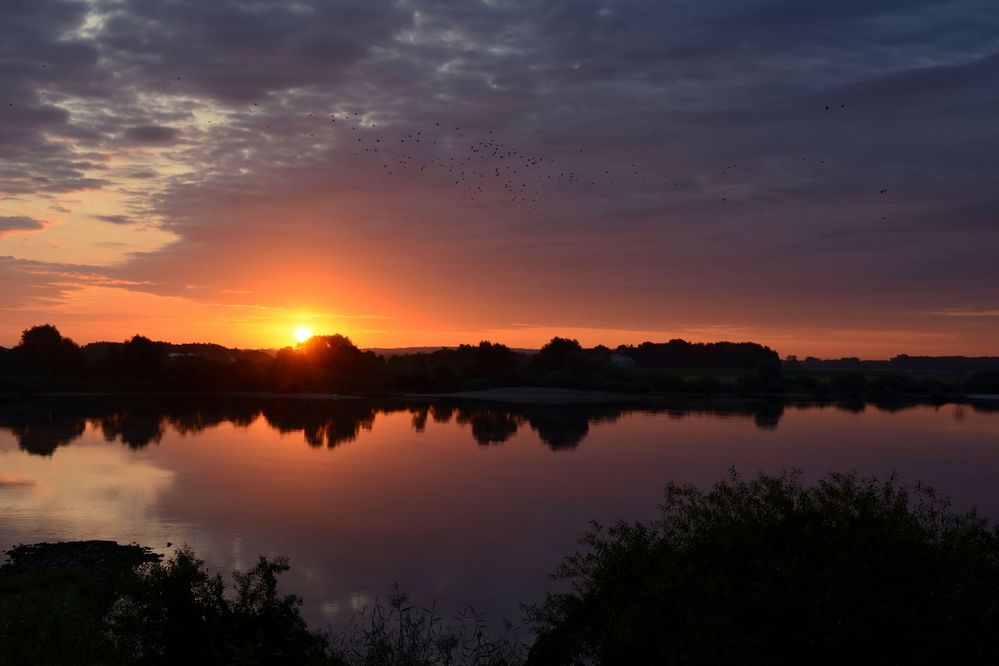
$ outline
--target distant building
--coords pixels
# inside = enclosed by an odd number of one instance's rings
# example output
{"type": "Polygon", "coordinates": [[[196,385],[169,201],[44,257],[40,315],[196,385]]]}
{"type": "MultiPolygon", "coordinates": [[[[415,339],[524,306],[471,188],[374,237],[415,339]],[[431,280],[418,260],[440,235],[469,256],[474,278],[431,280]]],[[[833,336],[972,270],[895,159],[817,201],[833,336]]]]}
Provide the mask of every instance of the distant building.
{"type": "Polygon", "coordinates": [[[610,357],[610,363],[612,367],[621,368],[635,368],[636,366],[634,359],[627,355],[618,353],[612,353],[610,357]]]}

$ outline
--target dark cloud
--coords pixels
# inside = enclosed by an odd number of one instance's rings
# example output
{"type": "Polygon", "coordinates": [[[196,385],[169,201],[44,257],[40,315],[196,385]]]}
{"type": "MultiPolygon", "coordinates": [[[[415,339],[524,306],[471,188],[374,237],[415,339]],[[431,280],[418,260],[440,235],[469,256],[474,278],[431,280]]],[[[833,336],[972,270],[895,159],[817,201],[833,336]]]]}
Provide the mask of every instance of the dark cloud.
{"type": "Polygon", "coordinates": [[[46,225],[42,222],[32,218],[17,216],[0,216],[0,236],[14,232],[32,231],[44,229],[46,225]]]}
{"type": "Polygon", "coordinates": [[[196,92],[232,102],[261,101],[267,94],[314,84],[327,84],[342,80],[345,71],[366,55],[371,47],[388,40],[413,18],[401,3],[359,1],[331,3],[281,3],[266,1],[204,3],[197,0],[182,0],[168,4],[141,0],[123,5],[105,4],[104,22],[99,38],[102,48],[121,64],[121,73],[151,89],[172,92],[196,92]]]}
{"type": "Polygon", "coordinates": [[[124,134],[126,140],[131,143],[138,144],[167,145],[175,142],[180,134],[178,129],[170,127],[151,125],[142,125],[128,128],[124,134]]]}
{"type": "MultiPolygon", "coordinates": [[[[6,256],[0,256],[0,284],[4,285],[0,292],[0,311],[14,312],[33,309],[40,310],[59,302],[68,290],[63,279],[59,277],[59,271],[65,271],[67,267],[31,261],[21,260],[6,256]]],[[[5,323],[15,328],[19,325],[24,329],[33,322],[21,323],[5,317],[0,319],[6,319],[5,323]]]]}

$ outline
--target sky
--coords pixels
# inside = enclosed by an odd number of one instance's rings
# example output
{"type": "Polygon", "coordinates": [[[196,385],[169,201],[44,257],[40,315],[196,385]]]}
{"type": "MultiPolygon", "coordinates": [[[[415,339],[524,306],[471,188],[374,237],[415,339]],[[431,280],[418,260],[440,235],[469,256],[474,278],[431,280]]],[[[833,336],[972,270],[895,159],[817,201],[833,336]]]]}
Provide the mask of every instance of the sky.
{"type": "Polygon", "coordinates": [[[897,354],[999,354],[999,5],[995,1],[747,0],[694,1],[420,0],[393,1],[3,0],[0,27],[0,346],[13,347],[25,327],[50,322],[79,343],[143,336],[176,342],[209,341],[242,348],[292,345],[296,327],[347,335],[361,347],[448,345],[485,340],[536,348],[556,334],[607,346],[668,339],[759,341],[783,354],[885,358],[897,354]]]}

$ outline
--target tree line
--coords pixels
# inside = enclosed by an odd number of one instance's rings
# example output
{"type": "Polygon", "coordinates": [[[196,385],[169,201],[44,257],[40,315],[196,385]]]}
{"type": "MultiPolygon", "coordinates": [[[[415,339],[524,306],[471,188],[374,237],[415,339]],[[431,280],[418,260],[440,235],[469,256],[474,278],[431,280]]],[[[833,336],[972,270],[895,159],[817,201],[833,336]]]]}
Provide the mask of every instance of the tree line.
{"type": "Polygon", "coordinates": [[[447,392],[517,386],[547,386],[632,392],[675,390],[715,391],[713,382],[686,384],[681,375],[649,382],[628,371],[637,368],[727,367],[759,374],[762,379],[779,374],[780,359],[775,351],[755,343],[694,343],[678,340],[615,349],[602,346],[584,348],[577,340],[555,337],[533,355],[488,341],[451,348],[385,357],[359,348],[343,335],[316,336],[297,347],[286,347],[275,352],[231,349],[211,344],[172,345],[137,335],[122,343],[101,342],[80,346],[49,324],[26,329],[16,347],[0,352],[0,391],[90,390],[323,392],[374,395],[401,392],[447,392]],[[635,368],[616,367],[614,358],[626,357],[635,368]]]}
{"type": "Polygon", "coordinates": [[[752,342],[694,343],[678,339],[612,348],[601,345],[586,349],[575,339],[555,337],[534,353],[487,341],[428,351],[383,356],[360,348],[343,335],[316,336],[296,347],[272,351],[230,349],[216,344],[171,344],[136,335],[122,343],[102,342],[79,346],[51,325],[40,325],[24,331],[17,346],[0,352],[0,394],[57,391],[163,392],[312,392],[381,396],[403,393],[446,393],[508,387],[553,387],[635,394],[800,396],[818,399],[850,398],[886,402],[912,397],[941,402],[958,399],[965,393],[999,393],[999,371],[977,363],[956,364],[957,357],[942,357],[937,365],[927,357],[896,357],[891,364],[918,369],[913,371],[883,369],[878,362],[861,362],[860,366],[799,362],[792,357],[782,362],[774,349],[752,342]],[[923,369],[950,364],[966,369],[968,374],[932,375],[923,369]]]}

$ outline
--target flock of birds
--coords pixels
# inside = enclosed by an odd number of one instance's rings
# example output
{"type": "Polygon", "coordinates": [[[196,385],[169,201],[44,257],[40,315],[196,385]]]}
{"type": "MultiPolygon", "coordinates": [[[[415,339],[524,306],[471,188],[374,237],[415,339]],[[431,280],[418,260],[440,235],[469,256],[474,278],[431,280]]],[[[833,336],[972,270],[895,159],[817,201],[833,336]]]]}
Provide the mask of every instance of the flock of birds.
{"type": "MultiPolygon", "coordinates": [[[[598,193],[609,192],[609,188],[640,185],[670,192],[680,187],[680,183],[649,163],[623,161],[613,164],[587,163],[583,148],[564,148],[546,153],[526,150],[499,139],[493,130],[476,130],[435,120],[421,126],[411,125],[404,129],[379,127],[359,111],[328,114],[307,113],[304,120],[325,125],[310,128],[309,134],[313,138],[325,136],[335,144],[349,149],[350,156],[356,158],[369,157],[386,175],[395,176],[410,172],[436,172],[446,176],[446,182],[457,188],[467,200],[472,201],[498,196],[510,202],[536,208],[543,202],[546,194],[563,186],[598,188],[590,190],[598,193]]],[[[729,182],[719,178],[715,183],[706,183],[701,176],[697,185],[705,190],[717,185],[718,201],[729,202],[729,193],[720,193],[729,182]]],[[[738,164],[726,164],[716,172],[720,177],[732,176],[738,164]]],[[[878,191],[883,196],[889,191],[884,187],[878,191]]],[[[846,109],[846,104],[840,104],[839,110],[846,109]]]]}
{"type": "MultiPolygon", "coordinates": [[[[451,184],[461,188],[469,201],[476,201],[496,191],[513,203],[521,202],[536,208],[546,192],[559,185],[615,185],[617,177],[611,169],[604,169],[602,176],[585,177],[568,160],[525,150],[500,140],[491,129],[479,136],[460,126],[451,126],[434,121],[423,128],[397,132],[390,130],[379,132],[376,124],[367,122],[359,112],[330,114],[327,138],[337,141],[346,140],[352,157],[371,156],[386,175],[398,175],[408,171],[446,173],[451,184]],[[343,137],[341,132],[349,132],[349,136],[343,137]]],[[[648,179],[638,163],[632,163],[630,172],[644,182],[648,179]]],[[[677,183],[664,180],[663,187],[675,187],[677,183]]],[[[314,120],[318,117],[309,112],[306,118],[314,120]]],[[[576,154],[583,154],[583,149],[576,149],[576,154]]],[[[654,172],[656,167],[648,167],[648,171],[654,172]]]]}

